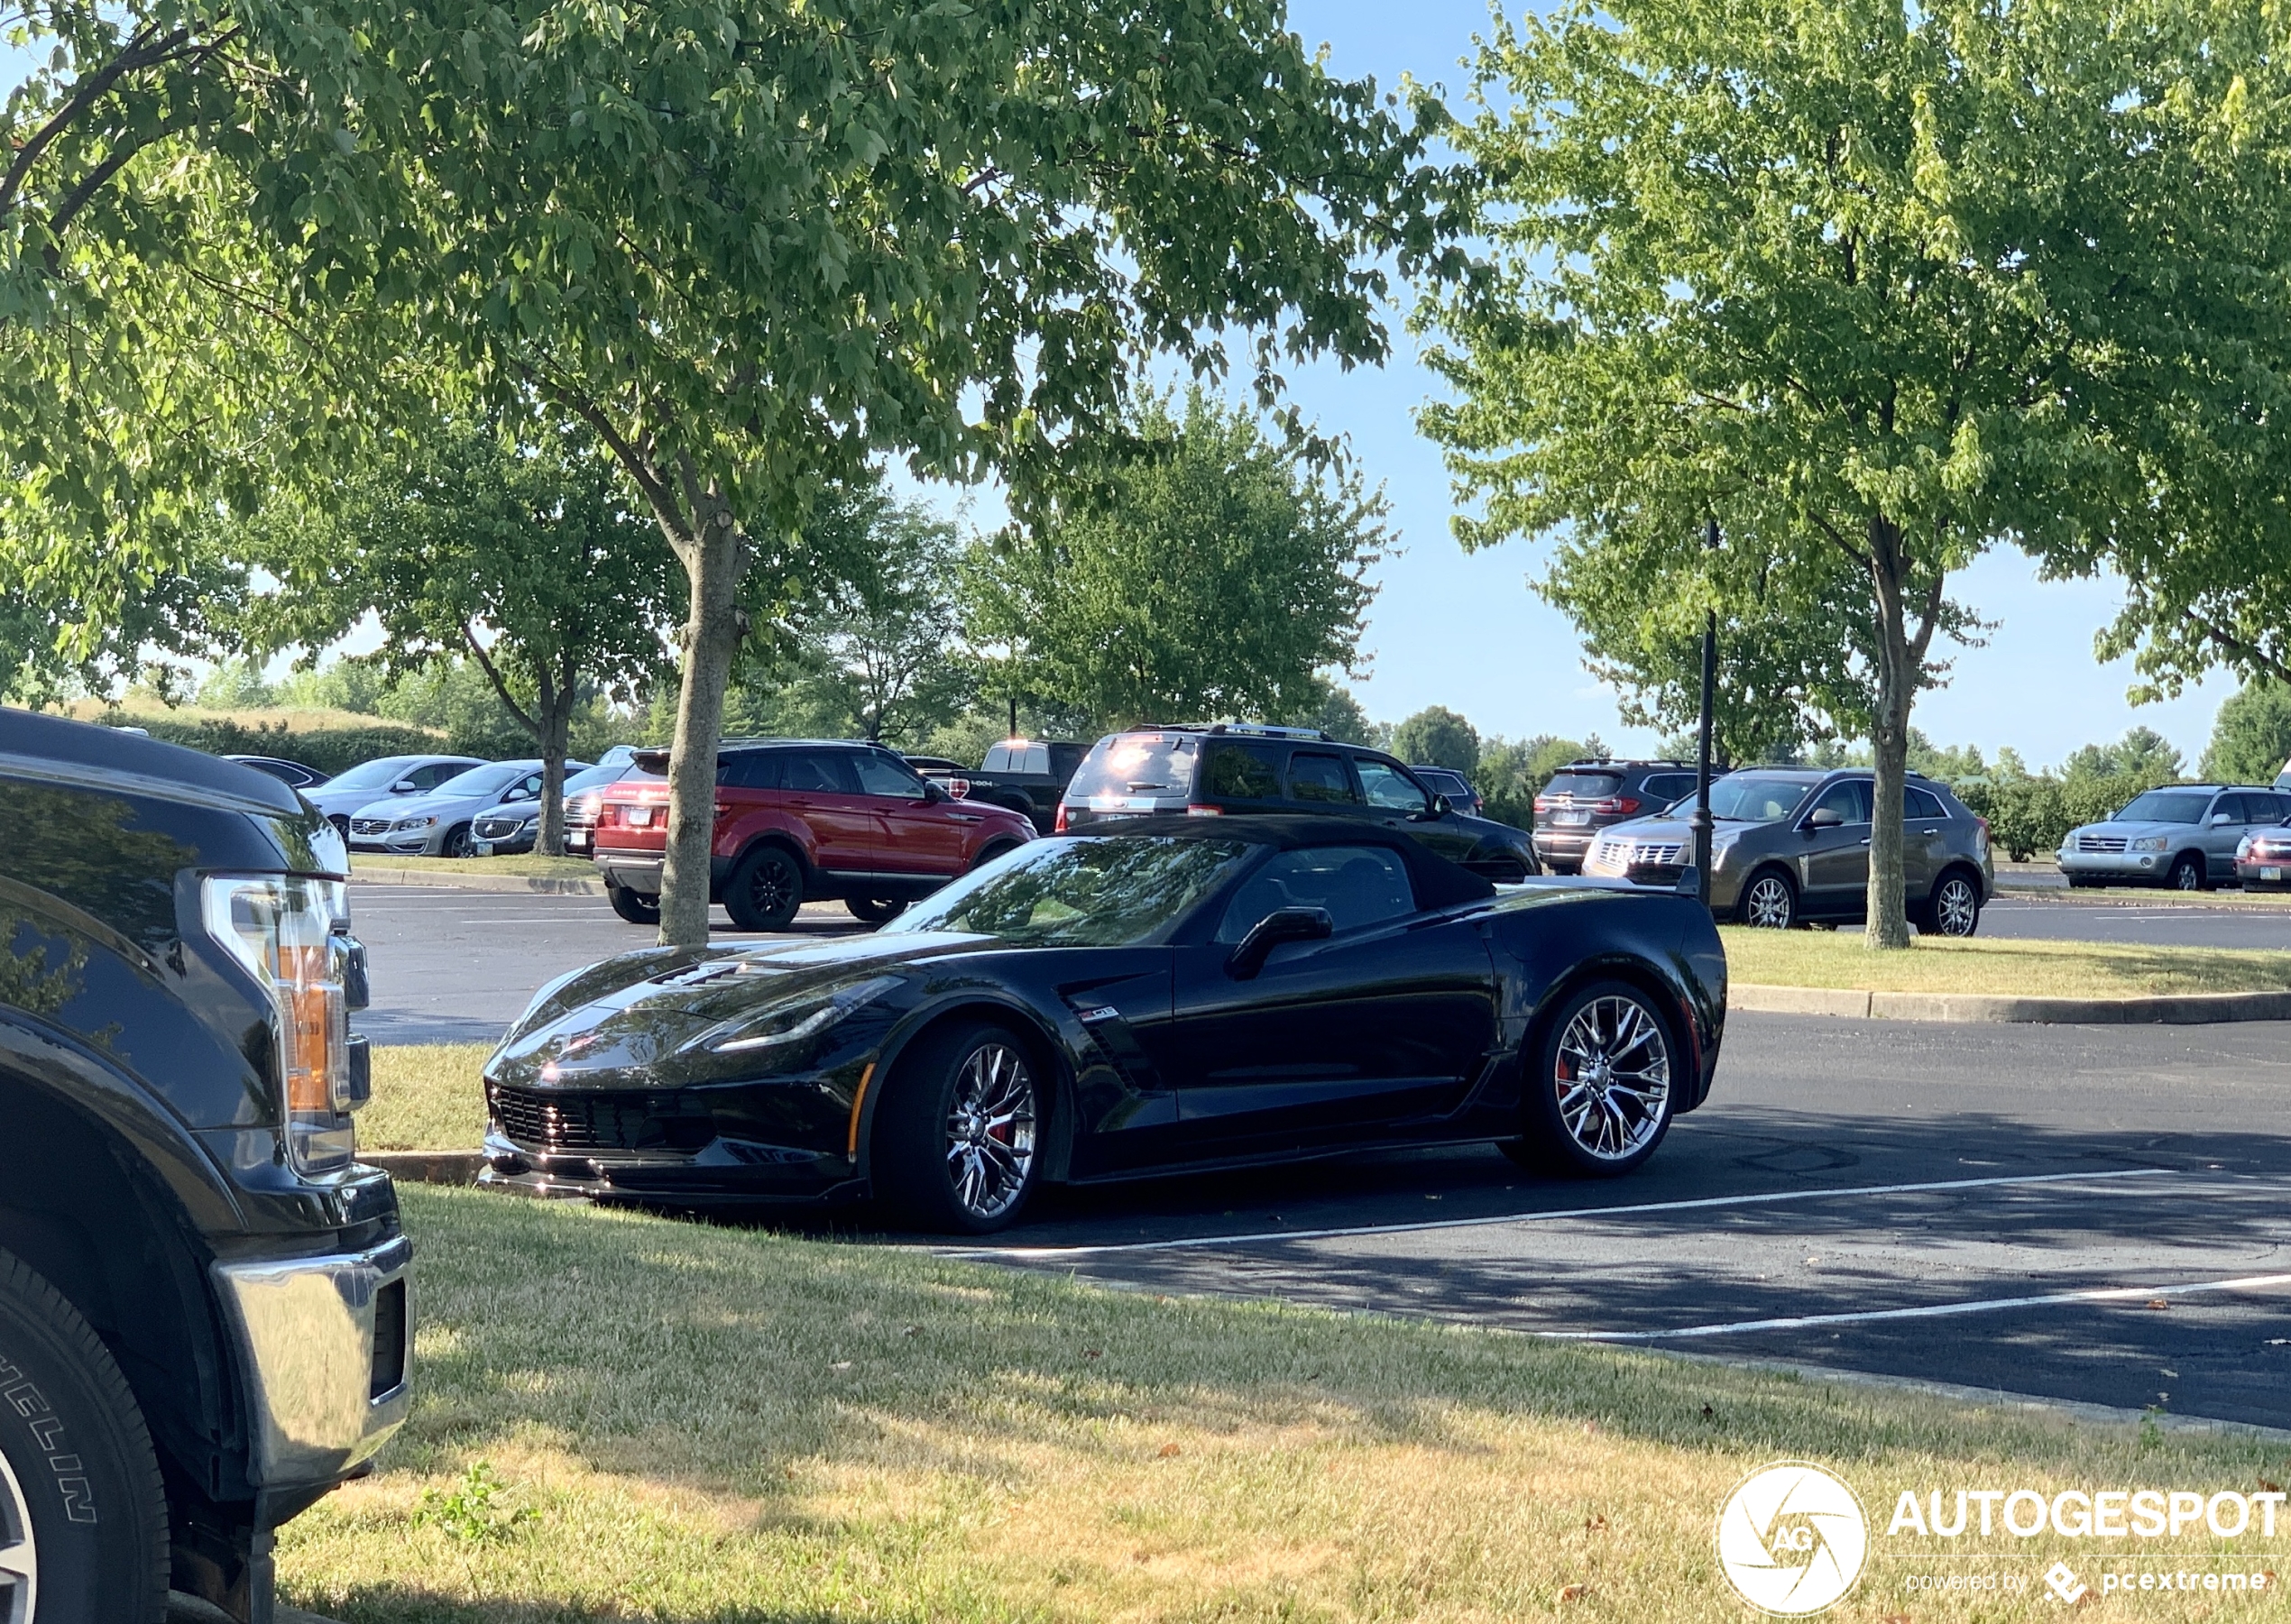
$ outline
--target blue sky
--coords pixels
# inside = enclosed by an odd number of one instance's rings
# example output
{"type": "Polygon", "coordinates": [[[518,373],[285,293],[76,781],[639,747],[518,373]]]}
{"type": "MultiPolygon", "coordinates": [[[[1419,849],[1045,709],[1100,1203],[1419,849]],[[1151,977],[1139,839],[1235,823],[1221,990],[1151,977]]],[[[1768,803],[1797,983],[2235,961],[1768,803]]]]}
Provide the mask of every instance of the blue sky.
{"type": "MultiPolygon", "coordinates": [[[[1363,645],[1368,674],[1352,684],[1373,717],[1393,721],[1432,703],[1460,710],[1486,733],[1598,735],[1617,750],[1652,748],[1652,735],[1622,726],[1613,696],[1585,671],[1572,628],[1528,588],[1544,564],[1544,547],[1519,542],[1466,555],[1448,528],[1455,505],[1437,452],[1415,433],[1412,413],[1439,385],[1417,362],[1415,341],[1400,331],[1393,364],[1375,372],[1311,368],[1291,376],[1291,398],[1326,431],[1346,434],[1369,482],[1385,486],[1400,550],[1375,573],[1379,590],[1363,645]]],[[[1919,699],[1915,722],[1940,743],[2017,748],[2031,766],[2055,763],[2082,743],[2115,738],[2134,723],[2155,728],[2184,750],[2192,768],[2232,681],[2218,675],[2172,702],[2136,708],[2128,703],[2129,661],[2103,666],[2093,657],[2092,636],[2114,615],[2121,592],[2112,581],[2040,584],[2029,560],[2010,550],[1990,555],[1956,580],[1956,595],[1995,626],[1983,647],[1955,651],[1948,685],[1919,699]]],[[[1293,23],[1309,43],[1328,42],[1335,70],[1394,86],[1403,73],[1445,87],[1458,102],[1468,80],[1458,63],[1488,18],[1484,0],[1291,0],[1293,23]]],[[[29,65],[22,55],[0,46],[0,84],[14,85],[29,65]]],[[[997,504],[982,493],[971,510],[985,520],[997,504]]]]}

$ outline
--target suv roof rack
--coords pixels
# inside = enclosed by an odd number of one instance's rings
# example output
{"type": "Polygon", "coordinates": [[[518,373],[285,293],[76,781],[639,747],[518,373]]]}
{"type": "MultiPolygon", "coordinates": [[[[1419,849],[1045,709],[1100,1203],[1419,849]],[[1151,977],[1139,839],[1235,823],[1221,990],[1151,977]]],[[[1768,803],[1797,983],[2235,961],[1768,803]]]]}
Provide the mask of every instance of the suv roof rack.
{"type": "Polygon", "coordinates": [[[1226,735],[1336,743],[1334,737],[1323,729],[1230,720],[1218,721],[1173,724],[1144,724],[1123,731],[1190,732],[1213,736],[1226,735]]]}
{"type": "Polygon", "coordinates": [[[1693,767],[1696,764],[1673,758],[1648,758],[1599,757],[1577,758],[1565,764],[1565,768],[1604,768],[1642,766],[1683,768],[1693,767]]]}

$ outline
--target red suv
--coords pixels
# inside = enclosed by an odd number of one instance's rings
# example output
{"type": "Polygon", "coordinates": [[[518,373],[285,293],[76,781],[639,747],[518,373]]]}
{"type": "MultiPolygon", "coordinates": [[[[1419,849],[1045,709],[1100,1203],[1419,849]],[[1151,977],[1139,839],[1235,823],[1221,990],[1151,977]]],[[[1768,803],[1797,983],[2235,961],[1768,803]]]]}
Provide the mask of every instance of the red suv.
{"type": "MultiPolygon", "coordinates": [[[[783,931],[805,901],[840,898],[862,922],[879,923],[955,876],[1036,837],[1028,818],[1002,807],[952,798],[885,748],[833,741],[772,740],[725,744],[719,751],[710,894],[745,931],[783,931]]],[[[629,774],[603,790],[593,831],[594,855],[615,913],[633,922],[658,922],[667,813],[667,751],[639,751],[629,774]]]]}

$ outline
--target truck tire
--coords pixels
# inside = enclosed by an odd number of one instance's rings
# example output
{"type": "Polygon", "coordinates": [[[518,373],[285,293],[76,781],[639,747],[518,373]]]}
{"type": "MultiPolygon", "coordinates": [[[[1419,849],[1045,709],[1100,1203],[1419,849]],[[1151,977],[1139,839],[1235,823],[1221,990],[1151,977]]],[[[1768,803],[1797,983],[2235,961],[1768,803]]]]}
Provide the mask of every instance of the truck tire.
{"type": "Polygon", "coordinates": [[[0,1616],[36,1624],[157,1624],[163,1618],[169,1567],[169,1525],[164,1487],[151,1439],[133,1394],[106,1346],[75,1309],[35,1271],[0,1250],[0,1384],[11,1401],[0,1405],[0,1616]]]}

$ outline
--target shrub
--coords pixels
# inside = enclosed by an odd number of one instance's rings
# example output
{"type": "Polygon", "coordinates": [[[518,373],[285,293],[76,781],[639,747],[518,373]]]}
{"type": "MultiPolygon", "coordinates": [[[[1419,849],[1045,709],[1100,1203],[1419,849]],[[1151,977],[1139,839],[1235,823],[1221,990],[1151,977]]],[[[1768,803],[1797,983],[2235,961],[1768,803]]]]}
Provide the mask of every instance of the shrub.
{"type": "Polygon", "coordinates": [[[139,726],[154,738],[217,755],[251,754],[295,759],[331,776],[363,761],[387,756],[439,752],[442,747],[436,736],[423,729],[389,724],[293,731],[285,724],[247,726],[218,719],[185,720],[115,711],[106,719],[110,724],[139,726]]]}
{"type": "Polygon", "coordinates": [[[1968,808],[1989,821],[1992,844],[2014,861],[2023,861],[2055,851],[2070,829],[2105,820],[2141,791],[2176,780],[2175,775],[2152,772],[2057,778],[2049,773],[1960,783],[1955,789],[1968,808]]]}

